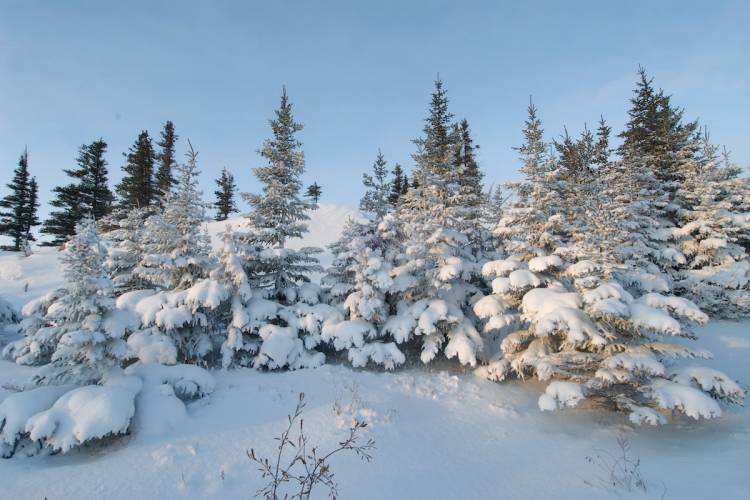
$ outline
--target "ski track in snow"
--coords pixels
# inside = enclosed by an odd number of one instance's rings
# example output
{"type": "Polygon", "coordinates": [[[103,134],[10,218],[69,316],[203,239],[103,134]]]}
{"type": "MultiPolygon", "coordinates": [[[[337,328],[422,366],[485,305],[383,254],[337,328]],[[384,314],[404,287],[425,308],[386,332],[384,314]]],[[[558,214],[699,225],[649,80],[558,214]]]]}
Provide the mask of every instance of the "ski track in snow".
{"type": "MultiPolygon", "coordinates": [[[[530,499],[554,498],[579,499],[615,498],[750,499],[750,479],[745,471],[750,450],[750,410],[739,407],[729,408],[722,418],[712,421],[682,420],[668,427],[631,429],[626,418],[599,410],[582,408],[550,413],[540,413],[536,403],[546,384],[514,381],[498,384],[478,379],[451,364],[436,363],[425,367],[409,367],[392,373],[356,370],[337,364],[293,372],[263,373],[247,369],[214,372],[218,386],[211,396],[188,404],[189,417],[162,434],[139,433],[62,455],[0,460],[0,497],[17,499],[100,498],[114,499],[209,498],[251,498],[264,481],[245,454],[252,447],[259,456],[272,456],[276,437],[286,426],[286,415],[294,409],[299,391],[306,393],[305,428],[312,441],[326,450],[346,434],[348,422],[355,416],[368,422],[365,435],[376,439],[372,463],[364,463],[351,454],[338,455],[330,462],[339,486],[339,498],[373,499],[390,498],[429,499],[483,498],[530,499]],[[586,485],[606,478],[586,458],[602,450],[617,453],[616,438],[621,432],[630,437],[632,456],[641,458],[640,469],[648,484],[648,492],[609,492],[586,485]]],[[[40,249],[26,260],[9,253],[0,253],[0,295],[18,306],[63,283],[55,249],[40,249]]],[[[699,346],[715,352],[709,366],[721,368],[747,386],[750,376],[747,349],[750,345],[750,323],[713,322],[699,329],[699,346]]],[[[346,217],[357,213],[349,209],[323,204],[310,221],[311,236],[293,246],[324,246],[335,239],[346,217]]],[[[25,380],[32,369],[0,360],[0,401],[25,380]]],[[[215,236],[227,223],[208,223],[209,233],[215,236]]],[[[315,498],[328,498],[325,488],[315,498]]]]}

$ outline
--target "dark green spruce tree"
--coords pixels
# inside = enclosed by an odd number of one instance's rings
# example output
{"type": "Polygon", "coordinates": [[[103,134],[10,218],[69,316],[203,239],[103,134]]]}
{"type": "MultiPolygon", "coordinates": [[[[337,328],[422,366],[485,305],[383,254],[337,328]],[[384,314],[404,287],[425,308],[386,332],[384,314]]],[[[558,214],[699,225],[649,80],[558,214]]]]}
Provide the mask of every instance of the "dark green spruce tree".
{"type": "Polygon", "coordinates": [[[397,163],[392,171],[393,178],[391,182],[391,189],[389,197],[389,201],[392,206],[395,206],[398,202],[399,198],[408,190],[409,185],[408,180],[403,171],[402,167],[397,163]]]}
{"type": "Polygon", "coordinates": [[[139,135],[136,141],[130,148],[128,153],[122,153],[126,158],[126,163],[122,168],[125,175],[116,188],[119,199],[119,205],[124,209],[137,208],[149,208],[154,202],[157,195],[157,189],[155,185],[154,174],[155,155],[152,141],[147,131],[143,130],[139,135]]]}
{"type": "Polygon", "coordinates": [[[215,190],[216,200],[213,205],[217,211],[215,220],[220,221],[227,220],[230,214],[238,211],[235,201],[235,196],[237,187],[234,180],[234,176],[225,168],[223,168],[220,177],[215,181],[219,189],[215,190]]]}
{"type": "Polygon", "coordinates": [[[158,161],[158,168],[155,175],[156,195],[162,197],[166,195],[176,183],[173,171],[175,164],[175,144],[179,136],[175,134],[174,124],[167,120],[161,133],[161,137],[157,144],[160,149],[156,157],[158,161]]]}
{"type": "Polygon", "coordinates": [[[21,251],[29,241],[35,241],[31,230],[40,223],[37,218],[38,198],[38,188],[36,179],[31,177],[28,167],[28,153],[25,149],[19,159],[18,166],[15,170],[11,182],[6,185],[11,192],[0,200],[0,235],[7,236],[12,240],[12,244],[2,247],[14,251],[21,251]]]}
{"type": "Polygon", "coordinates": [[[630,158],[640,157],[653,167],[655,178],[664,185],[667,192],[673,197],[678,188],[684,181],[684,162],[692,160],[699,149],[698,121],[683,123],[683,110],[674,106],[671,102],[671,97],[661,89],[657,91],[653,85],[653,79],[648,76],[645,69],[641,67],[629,110],[629,120],[624,131],[618,135],[624,140],[618,151],[623,157],[630,158]]]}
{"type": "Polygon", "coordinates": [[[23,251],[29,251],[27,246],[31,241],[35,241],[35,238],[32,233],[32,228],[39,225],[40,221],[38,217],[38,210],[39,206],[38,195],[38,185],[36,177],[32,177],[29,186],[29,197],[24,214],[24,224],[25,240],[23,244],[27,247],[23,251]]]}
{"type": "Polygon", "coordinates": [[[312,200],[316,204],[317,204],[322,194],[322,189],[320,185],[315,182],[313,184],[309,185],[306,191],[306,196],[312,200]]]}
{"type": "Polygon", "coordinates": [[[63,245],[75,232],[75,226],[84,218],[90,216],[99,221],[109,214],[112,208],[113,196],[108,184],[108,172],[107,163],[104,157],[108,146],[101,138],[88,145],[82,145],[79,149],[79,154],[76,161],[78,166],[76,169],[67,169],[63,171],[75,182],[52,189],[56,197],[50,204],[58,210],[53,210],[43,226],[41,232],[53,236],[52,240],[43,244],[53,246],[63,245]]]}

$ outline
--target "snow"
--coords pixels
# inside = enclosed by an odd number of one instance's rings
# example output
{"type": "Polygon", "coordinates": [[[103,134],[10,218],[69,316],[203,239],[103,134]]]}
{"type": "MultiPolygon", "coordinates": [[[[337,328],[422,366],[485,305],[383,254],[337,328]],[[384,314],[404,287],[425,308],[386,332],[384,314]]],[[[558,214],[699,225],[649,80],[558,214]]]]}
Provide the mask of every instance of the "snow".
{"type": "Polygon", "coordinates": [[[176,363],[177,355],[177,351],[176,347],[170,338],[164,335],[157,333],[153,333],[150,329],[134,332],[127,340],[128,346],[135,357],[140,361],[144,363],[155,363],[172,364],[176,363]]]}
{"type": "Polygon", "coordinates": [[[544,272],[550,269],[559,268],[563,268],[563,260],[559,256],[555,255],[548,255],[546,256],[534,257],[528,261],[528,267],[530,271],[535,272],[544,272]]]}
{"type": "MultiPolygon", "coordinates": [[[[405,346],[373,341],[348,351],[349,362],[356,367],[372,362],[390,369],[388,357],[398,369],[393,372],[366,371],[335,364],[312,369],[276,372],[248,369],[186,373],[181,366],[153,368],[143,362],[128,368],[127,379],[138,378],[144,385],[134,400],[134,414],[126,425],[127,398],[115,398],[108,386],[94,386],[78,396],[83,402],[104,404],[113,410],[109,420],[89,421],[84,407],[69,402],[46,414],[60,397],[56,394],[22,405],[11,402],[25,394],[10,391],[24,386],[33,369],[0,360],[0,415],[9,415],[7,407],[19,408],[6,432],[18,432],[20,422],[42,413],[37,430],[42,436],[49,422],[59,426],[50,439],[72,443],[129,428],[130,436],[52,456],[25,457],[20,453],[0,465],[3,496],[19,498],[247,498],[263,483],[245,454],[250,447],[269,457],[300,392],[306,393],[305,425],[316,444],[336,444],[343,436],[352,413],[368,420],[367,435],[377,441],[371,464],[343,455],[332,462],[342,498],[417,498],[600,499],[603,493],[587,485],[599,471],[585,459],[600,450],[616,452],[616,436],[626,434],[647,478],[666,487],[668,498],[695,499],[710,498],[747,499],[749,488],[744,464],[750,451],[750,408],[727,409],[697,390],[663,378],[651,387],[664,408],[688,408],[690,417],[716,416],[717,407],[723,418],[709,421],[688,419],[658,430],[634,425],[663,423],[663,414],[648,408],[634,407],[628,417],[579,403],[583,388],[574,383],[554,381],[547,387],[537,382],[506,380],[500,384],[481,379],[451,363],[436,360],[427,369],[401,365],[405,346]],[[539,409],[575,405],[586,409],[551,413],[539,409]]],[[[0,291],[16,308],[60,285],[56,249],[41,249],[27,260],[0,253],[0,291]],[[21,265],[21,274],[7,281],[5,262],[21,265]],[[30,292],[22,292],[27,275],[35,277],[41,284],[29,278],[30,292]]],[[[697,347],[715,352],[710,367],[721,367],[742,383],[750,380],[746,346],[750,345],[750,323],[712,322],[698,328],[697,347]]],[[[523,314],[542,314],[555,307],[583,308],[580,296],[551,289],[534,289],[523,296],[523,314]]],[[[695,386],[729,391],[735,381],[709,370],[669,366],[669,376],[695,386]]],[[[146,331],[129,335],[129,347],[154,361],[174,363],[168,340],[146,331]]],[[[429,305],[424,303],[388,320],[393,331],[412,331],[429,305]]],[[[488,379],[502,380],[509,369],[507,360],[495,357],[490,364],[475,369],[488,379]]],[[[487,299],[475,311],[502,317],[502,302],[487,299]]],[[[676,304],[635,302],[627,305],[664,313],[663,307],[673,309],[676,304]]],[[[254,316],[275,316],[277,310],[258,300],[254,316]]],[[[424,318],[427,325],[441,316],[437,306],[424,318]]],[[[119,306],[130,311],[137,302],[121,298],[119,306]]],[[[661,498],[661,489],[655,488],[642,497],[661,498]]],[[[324,226],[333,232],[336,222],[324,226]]]]}
{"type": "Polygon", "coordinates": [[[393,370],[396,366],[401,365],[405,362],[405,356],[398,348],[396,344],[392,342],[382,343],[384,342],[370,342],[361,347],[355,347],[348,350],[348,358],[354,367],[361,367],[366,366],[369,361],[384,367],[387,370],[393,370]]]}
{"type": "Polygon", "coordinates": [[[514,258],[507,258],[509,259],[491,261],[484,264],[481,271],[483,276],[488,277],[495,277],[506,276],[511,272],[517,270],[526,269],[527,265],[521,260],[514,258]]]}
{"type": "MultiPolygon", "coordinates": [[[[129,444],[102,450],[28,459],[15,458],[1,463],[0,478],[10,498],[42,498],[54,488],[55,498],[101,497],[114,500],[136,498],[246,498],[262,484],[244,452],[251,447],[269,457],[300,391],[305,393],[310,406],[304,415],[306,427],[317,443],[334,443],[343,436],[348,415],[334,412],[335,403],[372,415],[367,433],[377,441],[373,461],[368,464],[346,455],[332,462],[343,498],[495,498],[501,490],[505,499],[601,499],[603,493],[586,485],[598,471],[585,460],[597,450],[617,451],[615,440],[629,420],[601,410],[551,414],[539,411],[537,399],[546,389],[540,384],[508,381],[498,384],[449,370],[402,369],[393,373],[367,372],[329,364],[313,370],[273,373],[242,369],[214,372],[216,387],[210,397],[187,403],[185,415],[175,420],[161,433],[136,433],[129,444]],[[435,461],[453,464],[434,475],[435,461]]],[[[719,495],[724,499],[745,499],[748,489],[744,464],[750,441],[750,410],[741,407],[733,418],[693,424],[687,427],[643,427],[625,433],[647,479],[665,482],[669,498],[698,499],[719,495]]],[[[722,322],[705,326],[702,336],[721,359],[716,362],[741,379],[750,380],[750,370],[743,351],[727,349],[712,332],[749,338],[747,324],[722,322]]],[[[0,361],[0,383],[24,379],[29,369],[0,361]]],[[[642,498],[660,498],[661,489],[642,498]]]]}
{"type": "Polygon", "coordinates": [[[65,452],[88,441],[111,435],[126,433],[135,412],[134,398],[141,388],[141,380],[135,377],[123,377],[111,381],[102,386],[96,385],[85,386],[69,391],[57,400],[51,408],[35,414],[26,423],[25,429],[32,441],[40,441],[53,450],[65,452]]]}
{"type": "Polygon", "coordinates": [[[698,389],[666,380],[657,380],[651,383],[650,390],[652,395],[662,409],[678,409],[690,417],[697,420],[700,418],[715,418],[722,415],[722,411],[717,402],[698,389]]]}
{"type": "Polygon", "coordinates": [[[549,384],[545,390],[544,394],[539,397],[538,404],[539,408],[543,411],[553,411],[560,408],[567,407],[575,407],[584,397],[583,389],[580,385],[572,382],[558,381],[554,381],[549,384]]]}
{"type": "Polygon", "coordinates": [[[73,388],[72,385],[41,387],[12,394],[6,397],[0,404],[0,438],[4,444],[2,456],[7,454],[8,447],[13,445],[25,431],[27,420],[34,415],[51,407],[58,398],[73,388]]]}
{"type": "Polygon", "coordinates": [[[353,347],[361,348],[364,345],[366,337],[374,337],[376,332],[374,327],[370,322],[363,320],[349,320],[336,323],[327,323],[323,325],[321,339],[325,342],[332,342],[335,349],[340,350],[347,349],[353,347]]]}

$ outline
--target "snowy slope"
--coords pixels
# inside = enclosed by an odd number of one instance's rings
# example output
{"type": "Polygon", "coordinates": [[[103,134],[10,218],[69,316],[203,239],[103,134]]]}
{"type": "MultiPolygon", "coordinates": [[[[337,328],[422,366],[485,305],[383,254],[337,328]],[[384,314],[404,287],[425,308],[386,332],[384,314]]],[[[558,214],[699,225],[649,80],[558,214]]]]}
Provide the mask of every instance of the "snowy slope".
{"type": "MultiPolygon", "coordinates": [[[[368,435],[377,441],[371,464],[350,455],[338,455],[331,463],[340,487],[338,498],[374,499],[387,498],[430,499],[478,498],[533,499],[663,498],[684,499],[750,499],[750,479],[746,472],[750,446],[750,409],[732,408],[715,421],[683,421],[667,427],[630,429],[625,418],[589,407],[550,414],[538,411],[537,400],[545,384],[511,382],[498,385],[461,372],[453,365],[435,365],[387,373],[357,370],[337,365],[295,372],[261,373],[247,369],[213,372],[218,384],[212,396],[189,404],[187,418],[171,422],[171,428],[161,433],[147,433],[140,425],[131,436],[57,456],[0,460],[0,499],[74,499],[251,498],[263,481],[245,452],[252,447],[261,456],[270,456],[299,392],[306,393],[305,426],[313,443],[327,449],[345,435],[347,423],[355,414],[369,422],[368,435]],[[610,476],[596,457],[618,453],[616,438],[621,434],[629,437],[631,458],[637,458],[647,491],[605,488],[610,476]]],[[[41,249],[25,260],[9,253],[0,254],[0,294],[18,306],[62,283],[57,250],[41,249]]],[[[717,358],[708,365],[721,368],[747,385],[750,380],[750,323],[713,322],[699,330],[699,346],[712,350],[717,358]]],[[[324,205],[312,215],[309,238],[292,244],[324,246],[336,239],[346,217],[356,212],[332,205],[324,205]]],[[[31,369],[0,360],[0,401],[27,378],[31,369]]],[[[208,223],[209,233],[215,236],[226,223],[208,223]]],[[[323,489],[316,498],[326,498],[323,489]]]]}

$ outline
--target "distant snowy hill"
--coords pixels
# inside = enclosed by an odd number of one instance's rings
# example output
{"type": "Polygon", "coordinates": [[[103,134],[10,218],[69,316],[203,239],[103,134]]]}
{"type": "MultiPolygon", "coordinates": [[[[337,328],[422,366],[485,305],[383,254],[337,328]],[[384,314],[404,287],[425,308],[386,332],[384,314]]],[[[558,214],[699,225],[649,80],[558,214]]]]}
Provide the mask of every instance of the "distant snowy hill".
{"type": "MultiPolygon", "coordinates": [[[[25,258],[14,252],[0,252],[0,296],[19,308],[27,302],[63,284],[63,277],[59,259],[60,253],[56,248],[41,247],[35,249],[34,254],[25,258]]],[[[360,212],[348,207],[322,203],[318,209],[310,213],[309,232],[304,239],[291,240],[288,245],[292,248],[301,248],[305,246],[314,246],[323,248],[326,252],[318,257],[325,268],[331,261],[331,256],[327,251],[326,246],[335,241],[341,233],[344,224],[348,217],[361,218],[360,212]]],[[[240,216],[221,222],[210,222],[206,224],[215,248],[219,245],[218,235],[229,225],[234,228],[238,228],[243,220],[240,216]]]]}

